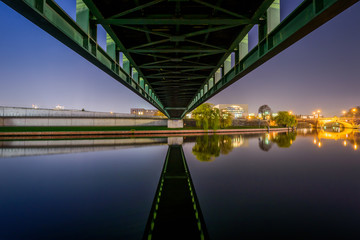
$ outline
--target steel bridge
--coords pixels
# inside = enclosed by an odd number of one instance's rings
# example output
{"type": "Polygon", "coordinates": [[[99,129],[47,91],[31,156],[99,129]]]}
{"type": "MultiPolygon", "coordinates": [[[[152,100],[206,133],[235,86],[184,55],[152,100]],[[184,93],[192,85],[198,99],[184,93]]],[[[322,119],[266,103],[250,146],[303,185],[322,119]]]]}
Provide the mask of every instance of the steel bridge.
{"type": "Polygon", "coordinates": [[[1,0],[8,5],[101,69],[157,108],[171,119],[182,119],[186,113],[192,110],[239,79],[314,30],[358,1],[359,0],[306,0],[280,23],[280,0],[251,0],[246,1],[228,0],[76,0],[76,22],[53,0],[1,0]],[[254,26],[258,26],[258,44],[250,52],[248,48],[248,33],[254,26]],[[97,27],[100,23],[107,33],[106,49],[102,49],[97,43],[97,27]]]}
{"type": "Polygon", "coordinates": [[[333,123],[338,124],[336,125],[341,125],[345,128],[353,129],[354,128],[359,128],[360,126],[360,120],[359,118],[341,117],[340,118],[336,117],[331,117],[333,118],[325,118],[305,119],[298,119],[299,122],[305,122],[310,123],[317,127],[318,128],[323,128],[326,124],[333,123]]]}

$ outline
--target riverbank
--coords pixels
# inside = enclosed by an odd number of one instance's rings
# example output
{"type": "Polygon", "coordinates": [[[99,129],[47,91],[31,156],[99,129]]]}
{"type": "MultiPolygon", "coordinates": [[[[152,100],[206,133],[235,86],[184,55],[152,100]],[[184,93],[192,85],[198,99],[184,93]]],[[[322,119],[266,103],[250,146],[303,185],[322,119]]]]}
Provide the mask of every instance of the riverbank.
{"type": "MultiPolygon", "coordinates": [[[[166,127],[158,126],[152,126],[120,127],[116,126],[114,127],[0,127],[0,136],[67,136],[72,135],[76,136],[83,135],[125,135],[129,136],[136,135],[166,135],[187,134],[222,133],[245,132],[263,132],[268,131],[268,129],[263,127],[235,127],[226,129],[210,130],[206,130],[195,128],[185,128],[171,129],[166,127]]],[[[285,128],[271,127],[269,130],[272,131],[286,131],[289,129],[285,128]]]]}

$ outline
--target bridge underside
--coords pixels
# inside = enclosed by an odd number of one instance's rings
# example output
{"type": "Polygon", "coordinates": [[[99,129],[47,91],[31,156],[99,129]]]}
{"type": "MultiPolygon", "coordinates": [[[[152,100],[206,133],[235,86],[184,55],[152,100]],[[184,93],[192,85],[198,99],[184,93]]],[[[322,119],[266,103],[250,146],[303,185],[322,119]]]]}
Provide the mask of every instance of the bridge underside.
{"type": "Polygon", "coordinates": [[[26,17],[103,70],[160,110],[170,118],[176,119],[181,118],[187,113],[289,46],[358,1],[359,0],[306,0],[280,24],[280,0],[253,0],[249,1],[227,0],[109,0],[77,0],[76,13],[76,22],[72,19],[52,0],[2,0],[8,5],[26,17]],[[255,24],[259,27],[259,44],[249,52],[247,34],[255,24]],[[107,33],[107,49],[102,49],[97,43],[97,27],[100,23],[107,33]]]}

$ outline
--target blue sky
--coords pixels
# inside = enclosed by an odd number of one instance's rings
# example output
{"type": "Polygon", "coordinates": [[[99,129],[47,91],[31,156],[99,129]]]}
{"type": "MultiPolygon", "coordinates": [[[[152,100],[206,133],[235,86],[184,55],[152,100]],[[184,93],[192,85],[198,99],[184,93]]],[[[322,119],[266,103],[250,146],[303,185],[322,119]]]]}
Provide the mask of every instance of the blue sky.
{"type": "MultiPolygon", "coordinates": [[[[235,103],[249,104],[249,112],[256,112],[260,105],[267,104],[274,110],[291,110],[297,113],[308,114],[317,109],[322,109],[325,115],[339,115],[341,111],[360,104],[360,97],[359,93],[360,85],[360,45],[360,32],[356,25],[360,20],[360,3],[353,6],[255,70],[210,100],[213,103],[235,103]]],[[[0,84],[0,106],[13,106],[30,107],[33,103],[45,108],[52,108],[59,104],[71,109],[82,109],[98,111],[128,112],[131,107],[154,108],[135,94],[29,21],[0,1],[0,84]]],[[[283,19],[301,1],[283,0],[282,4],[283,8],[281,13],[283,19]]],[[[75,17],[75,0],[56,0],[68,12],[70,16],[75,17]]],[[[105,33],[100,27],[99,32],[99,42],[103,47],[105,43],[105,33]]],[[[251,45],[256,44],[255,37],[254,30],[250,36],[251,45]]]]}

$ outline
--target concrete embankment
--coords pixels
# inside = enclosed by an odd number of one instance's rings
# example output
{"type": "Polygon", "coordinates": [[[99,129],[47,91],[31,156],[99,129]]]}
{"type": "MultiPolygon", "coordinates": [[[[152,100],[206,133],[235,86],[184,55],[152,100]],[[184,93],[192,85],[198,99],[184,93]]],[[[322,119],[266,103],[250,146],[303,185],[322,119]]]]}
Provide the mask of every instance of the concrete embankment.
{"type": "Polygon", "coordinates": [[[168,143],[167,138],[124,138],[120,139],[81,139],[73,140],[69,139],[63,140],[46,140],[42,139],[36,140],[26,140],[0,141],[0,158],[8,157],[31,156],[43,155],[60,154],[77,153],[82,152],[105,151],[118,150],[118,149],[139,147],[153,145],[163,145],[168,143]]]}
{"type": "MultiPolygon", "coordinates": [[[[189,135],[200,134],[224,134],[231,133],[254,132],[266,132],[269,130],[266,128],[247,128],[243,129],[230,129],[208,130],[148,130],[126,131],[39,131],[33,132],[29,131],[25,132],[0,132],[0,136],[69,136],[92,135],[109,135],[126,136],[128,137],[134,135],[155,135],[159,136],[176,135],[184,135],[191,134],[189,135]]],[[[269,131],[288,131],[288,128],[270,128],[269,131]]]]}
{"type": "Polygon", "coordinates": [[[151,116],[138,116],[133,114],[129,114],[105,112],[94,112],[74,110],[63,110],[41,109],[20,108],[10,107],[0,107],[0,126],[8,127],[11,126],[36,126],[40,127],[57,126],[167,126],[167,119],[151,116]]]}

